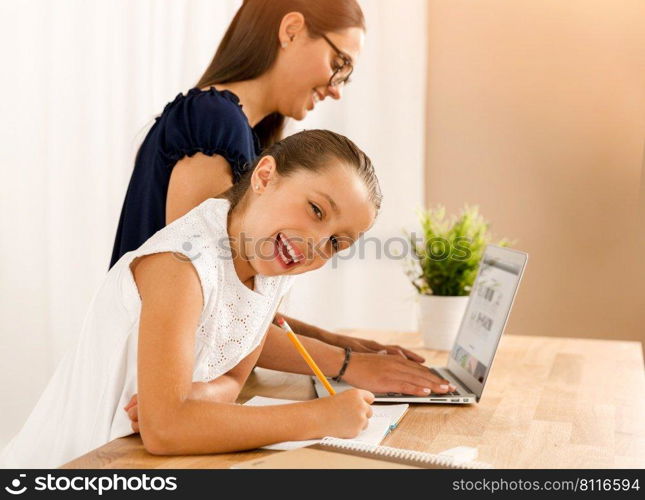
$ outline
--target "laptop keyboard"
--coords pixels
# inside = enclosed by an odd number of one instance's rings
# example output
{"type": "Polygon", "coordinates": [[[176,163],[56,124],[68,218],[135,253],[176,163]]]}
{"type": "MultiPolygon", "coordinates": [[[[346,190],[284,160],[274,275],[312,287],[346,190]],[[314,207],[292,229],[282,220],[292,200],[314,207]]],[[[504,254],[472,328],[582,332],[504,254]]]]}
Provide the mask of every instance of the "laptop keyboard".
{"type": "MultiPolygon", "coordinates": [[[[434,395],[445,396],[451,396],[460,395],[460,394],[459,390],[454,390],[456,391],[437,394],[430,394],[430,396],[436,396],[434,395]]],[[[430,368],[430,372],[437,376],[441,378],[443,378],[443,376],[439,372],[432,368],[430,368]]]]}

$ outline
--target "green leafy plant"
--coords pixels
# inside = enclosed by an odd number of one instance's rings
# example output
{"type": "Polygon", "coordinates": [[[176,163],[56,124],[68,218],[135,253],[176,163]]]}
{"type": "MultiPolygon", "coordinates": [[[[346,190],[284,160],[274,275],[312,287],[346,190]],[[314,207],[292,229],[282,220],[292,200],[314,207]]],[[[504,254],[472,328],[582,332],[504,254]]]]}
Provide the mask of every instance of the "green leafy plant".
{"type": "MultiPolygon", "coordinates": [[[[418,215],[422,231],[421,241],[414,233],[408,235],[412,250],[412,258],[407,261],[408,267],[406,274],[420,294],[444,296],[461,296],[469,294],[478,270],[479,262],[487,244],[493,243],[493,237],[489,230],[490,224],[479,213],[478,207],[465,205],[459,215],[446,218],[445,207],[440,205],[428,210],[420,209],[418,215]]],[[[507,246],[513,243],[505,238],[494,244],[501,246],[507,246]]]]}

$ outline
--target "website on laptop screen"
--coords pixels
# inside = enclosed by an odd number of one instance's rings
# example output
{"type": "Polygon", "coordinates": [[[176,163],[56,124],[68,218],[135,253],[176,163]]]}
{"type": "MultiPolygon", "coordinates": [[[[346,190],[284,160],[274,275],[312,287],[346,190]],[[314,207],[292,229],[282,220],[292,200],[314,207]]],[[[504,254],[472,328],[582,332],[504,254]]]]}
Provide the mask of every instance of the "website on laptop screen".
{"type": "Polygon", "coordinates": [[[484,256],[479,276],[474,284],[458,337],[451,353],[452,358],[478,381],[483,383],[491,363],[511,305],[521,270],[521,266],[484,256]]]}

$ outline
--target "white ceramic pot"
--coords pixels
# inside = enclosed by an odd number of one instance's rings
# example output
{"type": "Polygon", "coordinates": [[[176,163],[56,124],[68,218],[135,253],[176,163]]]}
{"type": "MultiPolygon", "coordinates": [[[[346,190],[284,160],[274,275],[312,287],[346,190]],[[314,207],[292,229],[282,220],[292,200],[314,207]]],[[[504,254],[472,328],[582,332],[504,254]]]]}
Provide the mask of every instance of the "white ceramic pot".
{"type": "Polygon", "coordinates": [[[419,295],[419,312],[418,319],[419,331],[422,335],[424,347],[437,350],[450,350],[454,342],[468,302],[468,296],[447,296],[419,295]]]}

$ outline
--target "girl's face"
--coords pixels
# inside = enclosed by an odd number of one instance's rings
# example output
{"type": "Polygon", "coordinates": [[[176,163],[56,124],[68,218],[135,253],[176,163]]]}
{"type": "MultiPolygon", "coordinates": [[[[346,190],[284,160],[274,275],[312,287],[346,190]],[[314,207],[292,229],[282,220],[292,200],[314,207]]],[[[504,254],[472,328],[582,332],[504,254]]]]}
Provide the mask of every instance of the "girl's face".
{"type": "Polygon", "coordinates": [[[338,162],[325,168],[319,174],[301,168],[286,177],[280,177],[275,170],[275,160],[269,155],[261,159],[252,175],[250,188],[246,196],[247,201],[236,232],[230,234],[244,244],[234,244],[241,258],[237,264],[251,267],[244,270],[250,273],[266,275],[299,274],[320,268],[337,252],[349,248],[374,222],[376,211],[365,185],[353,169],[338,162]]]}
{"type": "MultiPolygon", "coordinates": [[[[304,25],[293,24],[283,27],[280,34],[280,42],[286,42],[288,46],[280,48],[273,72],[276,84],[275,98],[277,111],[296,120],[302,120],[308,112],[313,110],[318,102],[329,96],[335,99],[341,99],[343,90],[343,84],[332,87],[329,82],[335,68],[342,64],[343,60],[336,51],[324,37],[310,38],[304,25]]],[[[360,28],[349,28],[342,31],[326,33],[327,38],[351,63],[354,68],[363,45],[364,33],[360,28]]]]}

